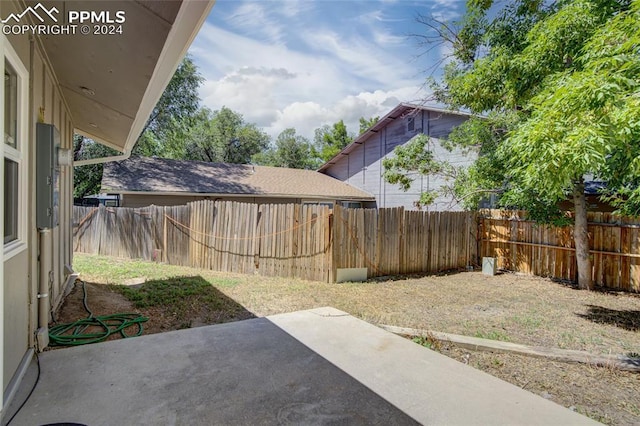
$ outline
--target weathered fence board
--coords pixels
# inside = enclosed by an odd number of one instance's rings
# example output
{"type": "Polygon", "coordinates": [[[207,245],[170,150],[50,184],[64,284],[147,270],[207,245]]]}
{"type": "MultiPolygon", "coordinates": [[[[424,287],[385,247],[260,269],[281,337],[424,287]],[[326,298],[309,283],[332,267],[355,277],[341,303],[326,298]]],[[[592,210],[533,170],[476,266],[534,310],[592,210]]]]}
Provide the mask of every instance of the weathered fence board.
{"type": "Polygon", "coordinates": [[[406,211],[402,208],[378,209],[346,209],[336,206],[334,210],[334,252],[333,256],[334,268],[367,268],[369,277],[389,275],[431,272],[463,268],[477,264],[476,230],[477,226],[476,214],[471,212],[432,212],[406,211]]]}
{"type": "MultiPolygon", "coordinates": [[[[577,267],[571,227],[556,227],[541,225],[529,220],[525,220],[525,211],[512,211],[487,210],[481,212],[480,226],[481,256],[497,257],[499,268],[530,274],[572,281],[576,281],[577,267]]],[[[596,284],[610,289],[636,292],[640,292],[640,220],[615,216],[609,213],[592,212],[588,214],[588,229],[590,240],[590,249],[593,261],[592,275],[596,284]]]]}

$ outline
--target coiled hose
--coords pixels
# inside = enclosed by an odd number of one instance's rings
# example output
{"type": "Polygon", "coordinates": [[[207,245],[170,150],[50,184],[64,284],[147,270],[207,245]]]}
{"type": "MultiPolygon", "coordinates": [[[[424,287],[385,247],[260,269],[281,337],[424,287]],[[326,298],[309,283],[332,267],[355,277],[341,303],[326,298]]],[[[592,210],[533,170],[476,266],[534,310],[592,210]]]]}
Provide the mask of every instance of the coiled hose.
{"type": "Polygon", "coordinates": [[[98,316],[94,316],[93,312],[89,309],[87,302],[87,292],[85,282],[81,280],[83,292],[83,304],[85,309],[89,315],[88,317],[74,322],[58,324],[49,329],[49,338],[51,346],[76,346],[100,342],[106,340],[109,336],[119,333],[123,338],[139,336],[143,333],[143,323],[150,319],[138,313],[120,313],[98,316]],[[135,334],[127,334],[126,330],[131,327],[137,327],[135,334]],[[95,331],[87,332],[87,330],[98,328],[99,331],[95,331]]]}

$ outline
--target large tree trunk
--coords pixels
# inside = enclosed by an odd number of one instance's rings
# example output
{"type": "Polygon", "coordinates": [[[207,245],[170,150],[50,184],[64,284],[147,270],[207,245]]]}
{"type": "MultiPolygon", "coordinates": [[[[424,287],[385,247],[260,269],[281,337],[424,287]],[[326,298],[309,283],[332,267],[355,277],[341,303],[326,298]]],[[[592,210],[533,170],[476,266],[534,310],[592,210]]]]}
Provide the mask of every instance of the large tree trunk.
{"type": "Polygon", "coordinates": [[[576,252],[578,281],[578,285],[580,289],[592,290],[594,286],[592,278],[592,264],[589,249],[589,240],[587,222],[587,216],[586,199],[584,191],[584,180],[580,179],[574,186],[574,202],[575,210],[574,239],[576,252]]]}

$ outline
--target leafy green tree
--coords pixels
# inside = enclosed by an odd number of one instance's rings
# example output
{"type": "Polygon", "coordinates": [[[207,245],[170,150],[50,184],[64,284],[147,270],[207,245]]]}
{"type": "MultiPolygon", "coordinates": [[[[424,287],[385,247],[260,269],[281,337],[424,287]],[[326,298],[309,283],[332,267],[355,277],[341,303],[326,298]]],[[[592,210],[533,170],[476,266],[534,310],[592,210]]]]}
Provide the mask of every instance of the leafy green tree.
{"type": "Polygon", "coordinates": [[[175,154],[183,151],[182,147],[175,147],[176,142],[185,143],[184,135],[192,123],[199,110],[200,100],[198,93],[199,86],[204,81],[191,57],[187,55],[178,67],[160,99],[154,108],[132,152],[133,155],[167,157],[172,158],[175,154]]]}
{"type": "MultiPolygon", "coordinates": [[[[637,52],[640,41],[640,1],[634,1],[632,9],[610,17],[596,29],[583,46],[580,54],[571,59],[575,65],[551,75],[540,90],[527,105],[528,114],[520,126],[509,135],[506,143],[500,146],[502,157],[508,159],[508,176],[514,183],[505,196],[506,202],[521,203],[528,192],[535,191],[543,194],[550,204],[573,195],[575,208],[574,237],[578,262],[579,285],[584,288],[593,287],[587,225],[587,210],[584,192],[584,176],[591,175],[608,183],[607,197],[625,214],[640,216],[640,192],[638,185],[640,174],[640,77],[640,57],[637,52]]],[[[568,14],[583,15],[591,13],[594,5],[577,3],[568,14]]],[[[524,50],[522,62],[532,62],[531,52],[524,50]]],[[[554,20],[547,28],[562,23],[554,20]]]]}
{"type": "MultiPolygon", "coordinates": [[[[80,198],[89,195],[98,194],[100,191],[103,168],[102,164],[95,164],[91,165],[79,166],[74,168],[74,198],[80,198]]],[[[119,152],[83,136],[75,134],[73,142],[74,150],[74,160],[76,161],[88,159],[112,156],[120,154],[119,152]]]]}
{"type": "Polygon", "coordinates": [[[312,147],[309,141],[302,136],[296,134],[295,128],[288,128],[281,132],[276,139],[275,146],[271,147],[267,150],[254,155],[253,160],[256,164],[278,167],[283,167],[303,169],[314,169],[319,166],[318,161],[315,160],[312,154],[312,147]]]}
{"type": "MultiPolygon", "coordinates": [[[[423,134],[413,137],[408,143],[397,147],[394,151],[394,155],[383,159],[383,177],[387,182],[400,185],[401,189],[405,191],[409,190],[414,180],[415,174],[426,175],[438,175],[449,180],[455,178],[458,170],[445,161],[439,161],[435,159],[432,152],[428,150],[429,137],[423,134]]],[[[436,198],[444,192],[442,188],[438,190],[423,191],[420,196],[419,200],[414,203],[418,206],[425,206],[433,203],[436,198]]]]}
{"type": "Polygon", "coordinates": [[[186,159],[212,162],[222,162],[244,164],[250,163],[252,156],[267,148],[269,143],[269,138],[267,134],[257,128],[255,124],[245,123],[242,115],[224,106],[221,110],[213,112],[205,108],[201,109],[197,115],[194,126],[187,132],[186,139],[185,155],[186,159]]]}
{"type": "Polygon", "coordinates": [[[481,120],[469,120],[449,136],[449,145],[477,150],[482,156],[471,168],[457,177],[453,186],[464,195],[474,192],[502,190],[502,205],[528,209],[534,219],[548,222],[562,217],[557,207],[559,201],[573,197],[575,209],[574,234],[578,264],[578,283],[581,288],[592,288],[583,178],[588,175],[608,181],[608,193],[602,194],[624,213],[639,215],[640,193],[638,189],[639,164],[640,114],[638,76],[640,72],[637,48],[640,42],[639,28],[640,0],[569,0],[558,2],[543,2],[536,0],[521,0],[509,3],[496,13],[487,13],[493,5],[493,0],[471,0],[457,32],[451,32],[452,24],[438,30],[452,45],[453,52],[441,83],[432,82],[436,99],[454,108],[463,108],[488,117],[481,120]]]}
{"type": "Polygon", "coordinates": [[[375,116],[368,119],[363,118],[365,117],[360,117],[359,122],[359,134],[363,133],[378,122],[380,118],[379,116],[375,116]]]}
{"type": "Polygon", "coordinates": [[[325,125],[322,127],[315,130],[314,143],[317,156],[324,162],[328,161],[336,155],[353,140],[353,136],[349,134],[343,120],[340,120],[331,126],[325,125]]]}

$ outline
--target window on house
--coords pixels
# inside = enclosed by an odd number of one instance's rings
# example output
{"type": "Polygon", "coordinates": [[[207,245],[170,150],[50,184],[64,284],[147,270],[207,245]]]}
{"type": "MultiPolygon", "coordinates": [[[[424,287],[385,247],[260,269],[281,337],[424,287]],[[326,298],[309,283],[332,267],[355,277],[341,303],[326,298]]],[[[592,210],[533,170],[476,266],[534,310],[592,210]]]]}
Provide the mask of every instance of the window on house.
{"type": "Polygon", "coordinates": [[[4,245],[18,239],[18,164],[14,161],[5,158],[4,161],[4,245]]]}
{"type": "Polygon", "coordinates": [[[4,122],[5,144],[16,149],[17,123],[17,74],[13,68],[7,60],[5,60],[4,81],[4,122]]]}
{"type": "Polygon", "coordinates": [[[343,201],[342,204],[343,207],[348,208],[354,208],[352,209],[358,208],[362,208],[362,204],[361,202],[357,202],[343,201]]]}
{"type": "Polygon", "coordinates": [[[307,200],[303,200],[302,203],[303,205],[310,206],[314,205],[321,206],[326,206],[333,210],[334,203],[333,202],[323,201],[307,200]]]}
{"type": "Polygon", "coordinates": [[[407,124],[407,129],[409,132],[413,132],[415,129],[415,117],[408,117],[407,124]]]}
{"type": "Polygon", "coordinates": [[[5,258],[9,257],[26,247],[24,243],[25,238],[24,219],[26,215],[24,199],[26,144],[24,140],[24,128],[23,121],[27,116],[22,112],[23,100],[27,92],[25,85],[27,78],[26,71],[13,51],[5,46],[4,73],[4,119],[3,123],[4,135],[4,165],[3,185],[4,231],[3,235],[5,258]]]}

